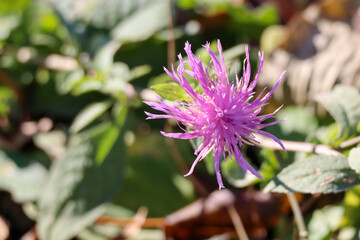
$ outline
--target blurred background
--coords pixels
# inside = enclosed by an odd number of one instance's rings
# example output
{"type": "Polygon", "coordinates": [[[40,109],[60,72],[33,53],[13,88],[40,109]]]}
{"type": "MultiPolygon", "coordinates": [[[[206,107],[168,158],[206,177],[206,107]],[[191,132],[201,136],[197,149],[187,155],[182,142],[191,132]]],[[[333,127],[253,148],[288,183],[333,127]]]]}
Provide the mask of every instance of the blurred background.
{"type": "MultiPolygon", "coordinates": [[[[278,172],[298,156],[293,153],[281,153],[265,148],[243,147],[245,154],[264,177],[265,181],[261,182],[245,174],[232,158],[222,164],[226,189],[219,192],[210,156],[197,166],[194,175],[183,178],[195,158],[191,142],[166,139],[158,131],[179,131],[175,122],[159,120],[146,121],[144,111],[153,111],[142,102],[154,100],[154,91],[165,96],[173,93],[168,87],[171,80],[162,69],[176,63],[178,53],[185,55],[183,50],[186,40],[192,44],[192,50],[206,62],[210,60],[202,45],[209,41],[215,52],[217,39],[221,40],[225,59],[232,77],[236,68],[241,74],[245,43],[250,46],[252,72],[256,71],[258,51],[265,51],[265,63],[258,87],[271,89],[283,70],[287,70],[287,78],[275,93],[272,103],[263,110],[269,113],[284,104],[283,111],[278,114],[279,118],[289,118],[281,125],[268,130],[281,138],[297,141],[312,141],[333,145],[334,127],[313,133],[333,120],[314,98],[319,94],[331,91],[336,84],[344,84],[360,90],[360,2],[355,0],[93,0],[0,0],[0,239],[91,239],[237,239],[236,220],[239,215],[250,239],[298,239],[297,232],[289,204],[284,194],[266,193],[261,191],[278,172]],[[279,154],[284,161],[279,163],[276,159],[279,154]]],[[[355,187],[351,192],[327,195],[317,194],[295,194],[305,217],[310,239],[355,239],[360,223],[360,189],[355,187]]]]}

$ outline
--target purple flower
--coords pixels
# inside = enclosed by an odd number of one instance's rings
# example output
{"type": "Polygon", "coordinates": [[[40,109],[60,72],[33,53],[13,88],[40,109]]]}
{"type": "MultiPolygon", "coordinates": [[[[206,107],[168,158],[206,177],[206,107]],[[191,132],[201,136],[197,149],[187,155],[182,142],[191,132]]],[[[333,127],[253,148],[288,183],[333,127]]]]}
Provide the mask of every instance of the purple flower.
{"type": "Polygon", "coordinates": [[[285,73],[283,73],[273,89],[263,96],[264,90],[253,101],[254,91],[263,63],[263,54],[259,53],[259,63],[258,72],[253,81],[250,82],[251,71],[249,57],[248,47],[246,45],[246,58],[243,65],[243,76],[239,79],[237,75],[235,80],[229,81],[228,74],[224,62],[220,40],[218,40],[219,59],[210,48],[210,43],[204,45],[211,58],[209,65],[204,69],[201,59],[196,58],[191,50],[191,46],[187,41],[185,45],[185,50],[188,56],[189,61],[184,61],[180,53],[178,57],[180,62],[176,72],[173,66],[171,72],[164,67],[165,72],[172,78],[178,82],[188,95],[189,102],[174,101],[170,106],[157,96],[158,102],[144,102],[154,109],[165,113],[160,115],[146,112],[148,119],[173,118],[182,124],[187,129],[180,127],[184,133],[169,133],[161,132],[161,134],[167,137],[182,139],[190,139],[202,137],[202,142],[195,152],[197,157],[192,165],[190,170],[185,176],[192,174],[197,163],[207,156],[213,150],[215,171],[220,190],[224,187],[221,176],[219,166],[221,156],[222,154],[225,160],[226,151],[229,156],[234,156],[239,165],[247,172],[251,173],[261,179],[261,175],[244,159],[240,150],[241,146],[245,143],[251,145],[257,142],[253,133],[257,133],[271,138],[281,146],[286,151],[280,140],[271,134],[261,130],[266,127],[280,122],[281,120],[265,124],[261,122],[274,117],[274,113],[259,115],[262,108],[267,102],[283,78],[285,73]],[[184,72],[198,81],[200,87],[199,90],[194,90],[184,76],[184,72]],[[192,70],[186,70],[184,64],[189,64],[192,70]],[[214,74],[209,74],[209,67],[212,67],[214,74]]]}

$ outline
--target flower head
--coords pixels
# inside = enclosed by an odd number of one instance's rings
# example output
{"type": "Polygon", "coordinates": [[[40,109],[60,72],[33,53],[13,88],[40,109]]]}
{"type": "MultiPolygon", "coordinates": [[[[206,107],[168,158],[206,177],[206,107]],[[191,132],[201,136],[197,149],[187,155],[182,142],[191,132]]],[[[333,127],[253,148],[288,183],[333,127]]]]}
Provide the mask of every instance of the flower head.
{"type": "Polygon", "coordinates": [[[181,55],[178,56],[180,63],[176,72],[173,66],[171,72],[165,68],[164,69],[169,76],[178,82],[188,95],[190,102],[174,101],[170,106],[166,103],[157,95],[158,102],[144,102],[153,108],[164,113],[159,115],[146,112],[148,119],[173,118],[182,124],[186,129],[181,127],[183,133],[169,133],[161,132],[161,134],[167,137],[182,139],[191,139],[201,137],[203,138],[202,142],[199,147],[194,151],[197,157],[192,165],[190,170],[185,176],[192,174],[197,163],[203,159],[212,151],[214,158],[214,164],[219,188],[224,188],[220,172],[219,166],[221,155],[226,156],[226,152],[229,156],[234,156],[239,165],[246,171],[262,179],[261,175],[244,159],[240,150],[243,143],[252,145],[257,142],[253,133],[257,133],[271,138],[276,142],[285,150],[280,140],[271,134],[261,130],[267,126],[274,125],[282,120],[264,124],[262,122],[270,118],[274,118],[274,113],[259,115],[262,108],[267,102],[276,88],[280,83],[284,76],[285,72],[283,73],[273,89],[263,96],[264,90],[254,99],[254,89],[258,81],[259,76],[263,63],[263,54],[259,53],[259,64],[258,71],[254,79],[250,81],[251,72],[248,49],[246,45],[246,58],[243,65],[243,76],[239,79],[236,73],[236,78],[230,82],[228,76],[223,57],[221,44],[218,39],[218,43],[219,59],[210,48],[210,43],[204,45],[211,58],[209,65],[204,69],[201,59],[196,57],[191,50],[191,46],[187,41],[185,45],[185,50],[189,59],[185,62],[181,55]],[[202,91],[195,91],[184,77],[185,73],[197,80],[202,91]],[[186,70],[184,64],[189,64],[191,70],[186,70]],[[213,69],[214,74],[209,74],[209,67],[213,69]]]}

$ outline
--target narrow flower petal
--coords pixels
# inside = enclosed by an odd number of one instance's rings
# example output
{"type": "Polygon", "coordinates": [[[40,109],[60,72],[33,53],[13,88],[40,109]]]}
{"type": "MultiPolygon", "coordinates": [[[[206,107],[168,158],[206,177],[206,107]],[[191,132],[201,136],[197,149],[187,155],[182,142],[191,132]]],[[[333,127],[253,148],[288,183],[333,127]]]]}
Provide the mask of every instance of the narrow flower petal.
{"type": "Polygon", "coordinates": [[[224,184],[223,183],[222,178],[219,167],[221,154],[221,151],[217,151],[215,152],[214,153],[214,164],[216,176],[219,187],[219,189],[225,188],[224,184]]]}
{"type": "Polygon", "coordinates": [[[191,139],[196,138],[202,136],[198,133],[166,133],[162,131],[160,133],[164,136],[172,138],[183,139],[191,139]]]}

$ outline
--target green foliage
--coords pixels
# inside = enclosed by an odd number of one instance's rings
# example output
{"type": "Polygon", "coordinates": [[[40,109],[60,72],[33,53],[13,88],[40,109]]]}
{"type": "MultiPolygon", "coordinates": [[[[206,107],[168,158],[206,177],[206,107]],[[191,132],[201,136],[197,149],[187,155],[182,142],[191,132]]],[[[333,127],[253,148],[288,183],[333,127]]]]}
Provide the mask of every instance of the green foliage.
{"type": "Polygon", "coordinates": [[[10,104],[15,101],[13,94],[13,93],[9,88],[5,87],[0,87],[0,116],[4,116],[8,114],[9,114],[10,110],[10,104]]]}
{"type": "Polygon", "coordinates": [[[239,165],[235,159],[236,158],[229,158],[224,161],[222,161],[221,167],[223,176],[224,176],[229,183],[234,186],[239,188],[244,187],[257,183],[261,179],[259,179],[255,176],[244,171],[239,165]]]}
{"type": "Polygon", "coordinates": [[[344,213],[344,210],[342,206],[328,206],[321,209],[314,211],[311,219],[308,225],[309,236],[308,237],[309,240],[317,240],[324,239],[322,240],[330,239],[332,233],[336,231],[340,225],[341,219],[344,213]]]}
{"type": "Polygon", "coordinates": [[[351,149],[351,150],[349,154],[349,163],[350,167],[358,173],[360,172],[360,148],[358,147],[351,149]]]}
{"type": "Polygon", "coordinates": [[[0,153],[0,189],[11,192],[13,198],[18,202],[22,202],[33,201],[37,199],[41,193],[45,183],[47,179],[47,168],[37,160],[46,157],[40,153],[15,154],[7,153],[1,150],[0,153]]]}
{"type": "Polygon", "coordinates": [[[359,109],[360,101],[360,96],[359,91],[354,88],[344,85],[338,85],[334,87],[333,92],[321,94],[316,97],[316,100],[322,104],[326,108],[337,123],[339,127],[339,129],[337,137],[348,137],[354,135],[358,130],[358,125],[360,121],[360,107],[359,109]]]}
{"type": "Polygon", "coordinates": [[[118,130],[117,138],[111,145],[111,150],[102,162],[95,161],[97,153],[105,146],[101,143],[103,139],[108,137],[108,131],[113,131],[115,130],[111,124],[103,124],[93,129],[89,132],[78,135],[74,135],[70,141],[70,145],[62,158],[51,168],[49,179],[44,188],[39,201],[38,232],[41,239],[68,239],[73,237],[82,229],[90,224],[105,211],[107,203],[109,203],[115,195],[123,178],[123,173],[122,171],[124,164],[125,151],[123,143],[118,130]]]}
{"type": "Polygon", "coordinates": [[[145,40],[159,30],[167,26],[169,19],[168,12],[166,8],[167,5],[165,1],[154,0],[152,1],[147,1],[147,4],[139,5],[137,11],[132,12],[125,20],[121,22],[112,30],[111,34],[113,38],[118,40],[122,42],[127,41],[136,41],[145,40]]]}
{"type": "Polygon", "coordinates": [[[110,108],[111,104],[111,102],[107,101],[102,101],[104,102],[99,102],[93,103],[89,105],[80,112],[75,118],[69,130],[74,133],[77,133],[93,121],[110,108]]]}
{"type": "Polygon", "coordinates": [[[265,180],[270,180],[274,178],[277,172],[278,174],[280,167],[280,166],[279,162],[274,151],[270,149],[264,148],[260,150],[260,155],[262,159],[264,159],[261,166],[260,173],[264,179],[265,180]]]}
{"type": "Polygon", "coordinates": [[[190,102],[192,98],[188,95],[182,87],[178,85],[167,83],[162,83],[164,84],[160,84],[152,86],[152,88],[158,95],[167,100],[168,100],[172,101],[177,100],[185,102],[190,102]]]}
{"type": "Polygon", "coordinates": [[[342,219],[341,225],[343,226],[354,227],[355,229],[359,229],[360,227],[360,214],[358,210],[360,206],[360,186],[357,186],[353,188],[346,192],[345,197],[343,202],[344,210],[344,215],[342,219]]]}
{"type": "MultiPolygon", "coordinates": [[[[188,179],[183,177],[184,173],[180,172],[166,145],[165,140],[159,133],[153,133],[146,136],[136,137],[135,143],[128,148],[128,156],[127,169],[124,182],[124,186],[116,198],[115,203],[117,204],[136,211],[138,207],[143,205],[149,207],[149,217],[158,217],[165,216],[190,203],[196,199],[193,190],[193,185],[188,179]],[[159,146],[163,146],[162,151],[158,151],[159,146]]],[[[181,144],[178,148],[182,149],[181,144]]]]}
{"type": "Polygon", "coordinates": [[[316,130],[318,126],[318,122],[315,116],[306,108],[299,106],[290,106],[281,110],[276,116],[279,119],[285,119],[279,125],[281,129],[282,134],[288,139],[295,140],[304,140],[305,138],[316,130]]]}
{"type": "Polygon", "coordinates": [[[10,14],[9,15],[1,16],[0,19],[3,24],[1,25],[0,30],[0,44],[2,39],[3,40],[4,40],[8,38],[12,30],[19,26],[20,22],[20,17],[16,15],[10,14]]]}
{"type": "Polygon", "coordinates": [[[282,170],[266,187],[264,191],[281,192],[323,193],[334,193],[346,190],[356,185],[360,184],[359,176],[350,167],[346,157],[319,155],[315,155],[310,157],[297,160],[292,164],[282,170]]]}

